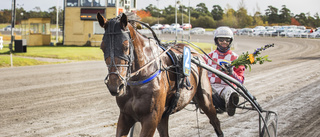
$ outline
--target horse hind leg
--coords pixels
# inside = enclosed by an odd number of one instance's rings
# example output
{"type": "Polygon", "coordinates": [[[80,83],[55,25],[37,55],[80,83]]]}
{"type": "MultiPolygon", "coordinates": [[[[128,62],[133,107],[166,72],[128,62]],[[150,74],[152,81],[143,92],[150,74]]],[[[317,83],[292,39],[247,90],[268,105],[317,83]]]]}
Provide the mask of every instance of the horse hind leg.
{"type": "Polygon", "coordinates": [[[207,92],[202,90],[200,91],[198,90],[197,94],[196,92],[195,100],[197,103],[200,109],[202,109],[205,114],[206,114],[210,121],[210,124],[213,126],[215,131],[218,136],[219,137],[223,137],[223,133],[220,126],[220,122],[218,118],[217,117],[216,109],[214,107],[212,103],[211,94],[209,93],[205,93],[207,92]]]}
{"type": "Polygon", "coordinates": [[[217,117],[216,109],[215,108],[212,101],[212,92],[209,80],[206,72],[205,74],[203,70],[200,74],[200,82],[198,86],[197,91],[194,98],[198,105],[203,111],[206,114],[210,121],[210,123],[214,128],[215,131],[218,136],[218,137],[222,137],[224,136],[220,126],[220,122],[218,118],[217,117]]]}
{"type": "Polygon", "coordinates": [[[163,117],[157,127],[160,137],[169,137],[168,128],[168,124],[169,116],[165,116],[167,117],[163,117]]]}

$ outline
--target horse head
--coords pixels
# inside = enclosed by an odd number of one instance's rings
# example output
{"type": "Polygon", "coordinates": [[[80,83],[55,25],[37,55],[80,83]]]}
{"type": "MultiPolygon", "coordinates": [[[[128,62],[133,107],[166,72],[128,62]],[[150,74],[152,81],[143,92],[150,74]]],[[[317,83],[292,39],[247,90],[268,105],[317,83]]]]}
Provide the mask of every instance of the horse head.
{"type": "Polygon", "coordinates": [[[131,71],[132,62],[134,57],[133,52],[133,47],[129,29],[127,28],[128,22],[127,16],[124,14],[110,20],[107,20],[98,12],[97,17],[100,26],[104,28],[105,30],[100,48],[101,48],[104,53],[104,58],[107,65],[108,70],[108,74],[105,79],[105,83],[111,95],[116,96],[120,96],[125,94],[126,92],[127,81],[129,78],[131,71]]]}

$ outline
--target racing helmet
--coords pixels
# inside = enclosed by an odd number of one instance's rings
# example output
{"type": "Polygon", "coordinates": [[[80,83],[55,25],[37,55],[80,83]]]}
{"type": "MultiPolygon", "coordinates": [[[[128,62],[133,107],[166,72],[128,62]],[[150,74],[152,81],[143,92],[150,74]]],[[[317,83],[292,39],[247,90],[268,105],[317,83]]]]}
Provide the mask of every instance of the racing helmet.
{"type": "Polygon", "coordinates": [[[219,27],[215,30],[214,37],[214,41],[217,46],[217,48],[219,51],[224,53],[229,50],[232,42],[234,38],[233,32],[232,31],[229,27],[225,26],[221,27],[219,27]],[[218,38],[229,38],[231,39],[229,44],[226,48],[221,46],[218,41],[218,38]]]}

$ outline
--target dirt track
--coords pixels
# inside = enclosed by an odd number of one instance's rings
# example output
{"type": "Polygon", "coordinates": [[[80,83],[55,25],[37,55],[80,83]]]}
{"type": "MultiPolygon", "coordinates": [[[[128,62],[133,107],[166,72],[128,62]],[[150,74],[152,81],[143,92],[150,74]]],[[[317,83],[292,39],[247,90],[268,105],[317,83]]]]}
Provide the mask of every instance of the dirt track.
{"type": "MultiPolygon", "coordinates": [[[[0,69],[0,132],[1,136],[77,136],[85,137],[86,136],[115,136],[116,124],[119,111],[115,102],[115,98],[111,96],[104,85],[103,80],[106,75],[106,66],[103,61],[92,61],[55,65],[49,65],[25,67],[7,68],[0,69]]],[[[320,39],[280,38],[242,37],[236,37],[235,44],[235,51],[239,54],[244,51],[252,51],[256,48],[271,43],[275,43],[276,47],[266,50],[263,54],[268,55],[272,62],[253,66],[252,71],[246,71],[245,86],[257,99],[263,109],[276,111],[279,115],[278,128],[278,136],[285,137],[298,137],[302,136],[313,137],[320,137],[320,117],[320,69],[320,39]]],[[[204,137],[215,136],[213,128],[209,123],[205,115],[192,111],[195,106],[189,105],[186,109],[171,116],[169,126],[171,137],[192,137],[199,136],[204,137]]],[[[226,137],[233,136],[258,136],[258,116],[256,112],[252,111],[245,113],[246,111],[238,109],[236,116],[230,117],[225,114],[219,115],[223,131],[226,137]]],[[[205,37],[201,36],[202,39],[211,39],[212,36],[205,37]]]]}

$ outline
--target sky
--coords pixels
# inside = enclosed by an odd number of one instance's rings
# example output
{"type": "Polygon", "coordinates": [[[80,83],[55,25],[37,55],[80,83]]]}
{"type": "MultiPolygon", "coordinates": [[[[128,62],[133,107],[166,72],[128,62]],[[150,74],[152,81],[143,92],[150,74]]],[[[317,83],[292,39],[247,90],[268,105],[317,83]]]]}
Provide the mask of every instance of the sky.
{"type": "MultiPolygon", "coordinates": [[[[253,15],[256,11],[260,11],[263,15],[270,4],[272,6],[280,10],[282,7],[282,5],[286,5],[286,6],[293,14],[308,13],[308,11],[312,17],[317,13],[320,14],[320,0],[243,0],[246,8],[248,12],[248,14],[253,15]]],[[[40,7],[42,11],[47,11],[50,7],[58,5],[62,8],[63,0],[16,0],[17,7],[22,7],[28,11],[33,10],[36,6],[40,7]]],[[[242,0],[181,0],[181,3],[188,7],[190,1],[190,5],[195,8],[197,4],[201,3],[205,3],[210,12],[213,5],[220,5],[223,9],[227,8],[227,4],[228,5],[235,10],[239,10],[238,6],[241,1],[242,0]]],[[[141,9],[147,7],[151,4],[162,9],[170,5],[174,6],[176,0],[137,0],[137,9],[141,9]]],[[[1,0],[0,9],[11,9],[12,0],[1,0]]]]}

